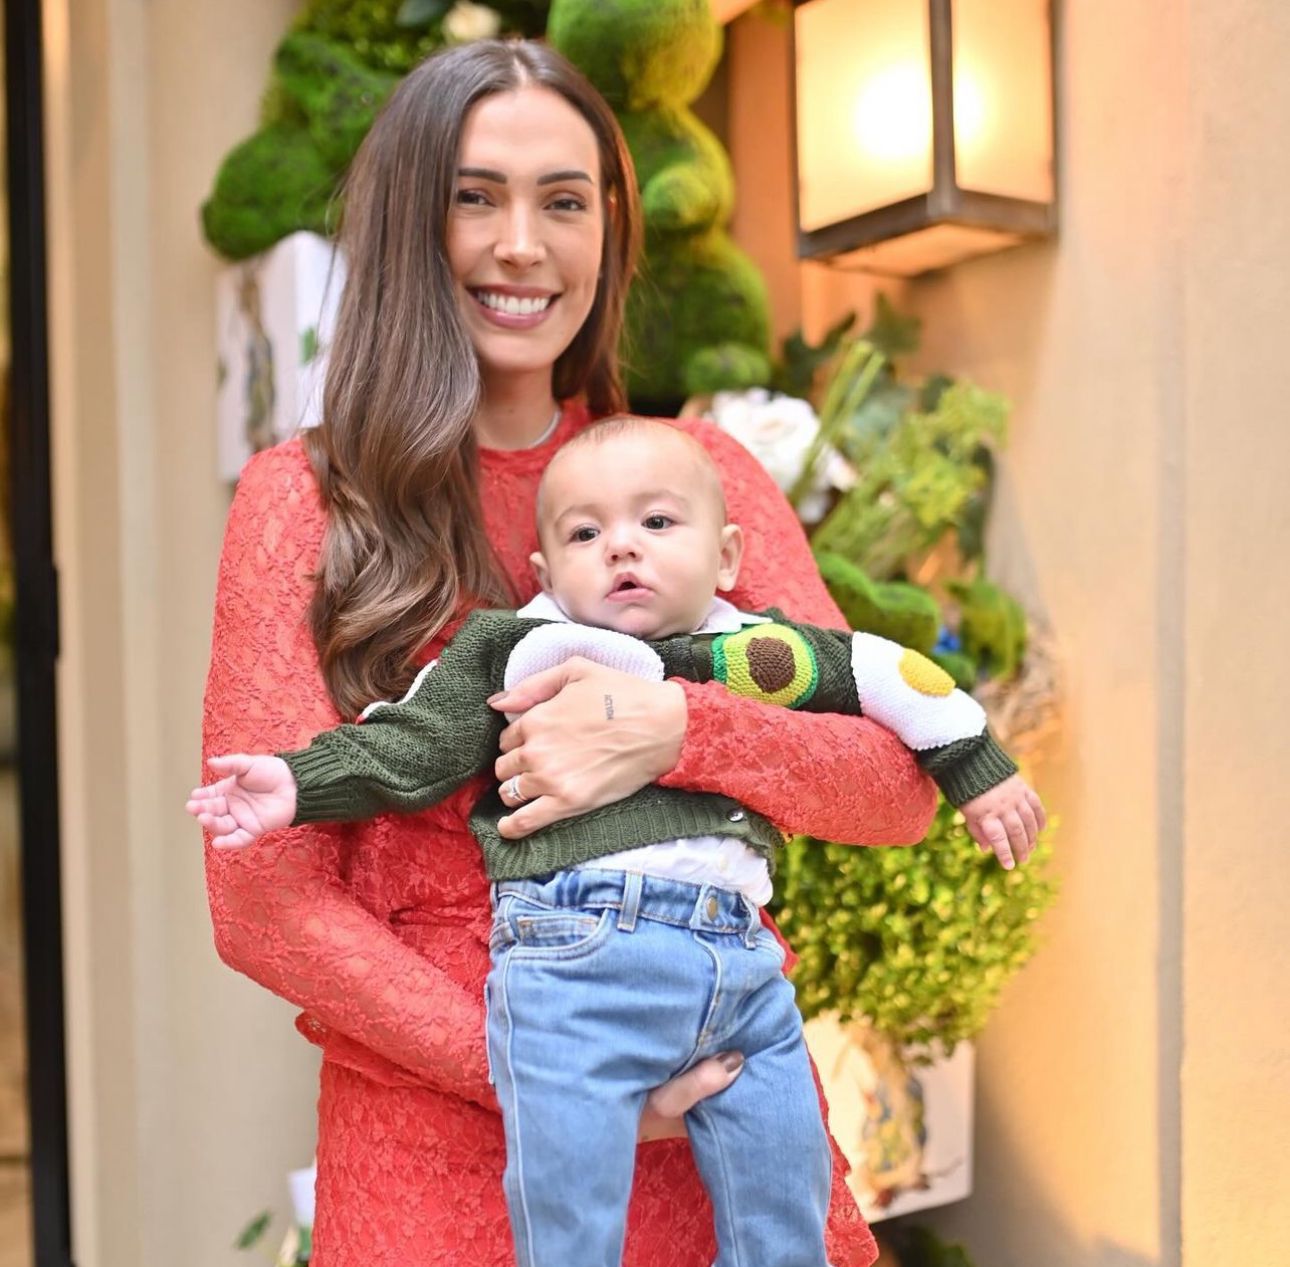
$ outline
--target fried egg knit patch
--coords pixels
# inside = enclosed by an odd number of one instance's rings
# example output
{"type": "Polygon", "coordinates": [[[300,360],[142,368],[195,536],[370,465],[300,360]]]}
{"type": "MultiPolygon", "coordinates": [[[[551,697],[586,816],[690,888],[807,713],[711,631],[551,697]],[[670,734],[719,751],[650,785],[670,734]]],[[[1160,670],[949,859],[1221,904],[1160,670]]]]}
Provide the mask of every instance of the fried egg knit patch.
{"type": "Polygon", "coordinates": [[[980,704],[969,695],[955,689],[952,679],[932,662],[894,642],[870,633],[855,633],[852,638],[852,669],[862,712],[892,730],[911,750],[922,751],[980,735],[986,729],[986,716],[980,704]]]}

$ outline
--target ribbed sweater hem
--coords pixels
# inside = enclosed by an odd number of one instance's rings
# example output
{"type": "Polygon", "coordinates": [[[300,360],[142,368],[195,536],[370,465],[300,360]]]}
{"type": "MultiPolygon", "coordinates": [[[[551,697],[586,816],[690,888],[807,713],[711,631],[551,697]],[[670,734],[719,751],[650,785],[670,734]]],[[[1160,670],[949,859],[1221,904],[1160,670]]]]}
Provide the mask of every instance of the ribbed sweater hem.
{"type": "Polygon", "coordinates": [[[277,753],[287,764],[297,784],[297,804],[292,826],[311,823],[345,821],[354,819],[356,802],[352,766],[326,746],[277,753]]]}
{"type": "Polygon", "coordinates": [[[497,834],[497,818],[508,811],[491,795],[483,799],[471,817],[470,827],[480,844],[487,872],[491,880],[526,879],[565,869],[614,853],[668,840],[706,836],[734,836],[766,859],[774,871],[774,850],[783,838],[769,821],[731,800],[708,793],[681,793],[652,787],[602,809],[546,828],[529,840],[511,841],[497,834]]]}

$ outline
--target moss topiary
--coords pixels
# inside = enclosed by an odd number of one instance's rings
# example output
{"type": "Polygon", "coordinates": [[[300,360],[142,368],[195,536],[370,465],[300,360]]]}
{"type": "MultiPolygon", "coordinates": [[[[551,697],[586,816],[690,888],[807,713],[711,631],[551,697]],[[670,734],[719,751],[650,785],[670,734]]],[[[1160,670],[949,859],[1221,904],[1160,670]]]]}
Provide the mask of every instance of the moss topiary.
{"type": "Polygon", "coordinates": [[[285,95],[295,104],[306,124],[310,137],[331,170],[343,172],[398,80],[396,75],[370,70],[347,47],[314,34],[290,35],[280,46],[275,59],[276,76],[285,95]]]}
{"type": "Polygon", "coordinates": [[[278,123],[261,129],[229,152],[217,176],[214,191],[201,210],[203,230],[208,241],[229,259],[238,260],[254,255],[295,231],[305,229],[320,233],[326,230],[328,207],[334,191],[335,174],[304,128],[278,123]]]}
{"type": "Polygon", "coordinates": [[[629,393],[639,401],[678,403],[689,395],[761,385],[770,380],[770,314],[765,286],[754,263],[736,247],[726,230],[733,206],[734,188],[729,159],[719,142],[688,108],[706,86],[721,54],[722,33],[706,0],[553,0],[547,37],[596,84],[616,111],[637,167],[646,232],[643,270],[629,297],[624,353],[629,393]]]}
{"type": "Polygon", "coordinates": [[[292,27],[294,31],[316,34],[343,48],[368,68],[401,77],[442,43],[437,24],[402,25],[398,18],[405,7],[404,0],[308,0],[292,27]]]}
{"type": "Polygon", "coordinates": [[[1024,655],[1026,642],[1026,620],[1024,611],[1016,599],[998,586],[983,579],[968,582],[950,581],[946,586],[959,605],[959,632],[965,652],[977,661],[984,673],[1006,679],[1015,676],[1024,655]]]}
{"type": "Polygon", "coordinates": [[[857,566],[841,556],[825,551],[815,555],[821,576],[852,630],[877,634],[930,656],[937,641],[941,625],[940,610],[934,598],[926,591],[914,585],[902,582],[874,582],[857,566]]]}
{"type": "Polygon", "coordinates": [[[317,34],[298,31],[284,38],[275,55],[275,75],[265,108],[274,118],[229,153],[220,166],[211,195],[201,210],[206,239],[225,257],[236,260],[259,253],[296,230],[327,232],[329,208],[342,176],[376,114],[397,82],[396,75],[371,70],[343,45],[317,34]]]}
{"type": "Polygon", "coordinates": [[[843,1021],[864,1016],[884,1035],[917,1059],[936,1041],[947,1049],[981,1031],[1005,984],[1034,951],[1034,923],[1055,892],[1044,865],[1051,852],[1046,834],[1027,866],[1008,872],[975,847],[957,810],[942,803],[925,843],[911,848],[868,848],[828,844],[806,837],[797,838],[781,853],[772,912],[800,957],[792,978],[804,1016],[835,1010],[843,1021]]]}

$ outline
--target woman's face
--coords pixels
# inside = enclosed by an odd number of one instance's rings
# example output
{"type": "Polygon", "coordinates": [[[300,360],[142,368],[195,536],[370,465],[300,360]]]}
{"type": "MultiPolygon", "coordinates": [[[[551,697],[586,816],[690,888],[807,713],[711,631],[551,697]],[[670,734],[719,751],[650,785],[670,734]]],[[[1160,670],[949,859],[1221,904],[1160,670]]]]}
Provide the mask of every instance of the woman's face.
{"type": "Polygon", "coordinates": [[[527,87],[486,97],[473,106],[464,125],[447,236],[448,256],[466,326],[478,355],[486,386],[504,379],[541,375],[548,386],[551,369],[582,327],[595,299],[603,249],[604,209],[598,146],[588,122],[556,92],[540,87],[527,87]]]}

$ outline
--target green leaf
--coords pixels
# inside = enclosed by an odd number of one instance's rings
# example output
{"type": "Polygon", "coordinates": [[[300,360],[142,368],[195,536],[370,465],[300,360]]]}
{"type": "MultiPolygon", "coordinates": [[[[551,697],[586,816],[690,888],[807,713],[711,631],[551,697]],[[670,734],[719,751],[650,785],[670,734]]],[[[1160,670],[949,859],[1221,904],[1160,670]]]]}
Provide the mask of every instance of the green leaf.
{"type": "Polygon", "coordinates": [[[443,17],[450,7],[450,0],[404,0],[396,16],[396,23],[399,27],[407,29],[425,26],[443,17]]]}
{"type": "Polygon", "coordinates": [[[862,337],[890,360],[916,352],[921,342],[921,319],[914,317],[906,317],[897,312],[885,295],[880,292],[877,296],[872,324],[862,337]]]}
{"type": "Polygon", "coordinates": [[[857,317],[855,312],[850,312],[826,332],[820,343],[814,346],[807,341],[800,329],[787,337],[782,344],[779,364],[775,368],[771,382],[772,389],[794,397],[806,399],[810,396],[819,370],[835,357],[845,336],[855,324],[857,317]]]}
{"type": "Polygon", "coordinates": [[[259,1214],[244,1227],[234,1243],[234,1248],[241,1250],[247,1250],[256,1245],[264,1235],[272,1221],[272,1212],[266,1209],[259,1214]]]}

